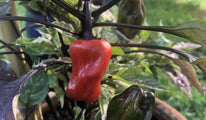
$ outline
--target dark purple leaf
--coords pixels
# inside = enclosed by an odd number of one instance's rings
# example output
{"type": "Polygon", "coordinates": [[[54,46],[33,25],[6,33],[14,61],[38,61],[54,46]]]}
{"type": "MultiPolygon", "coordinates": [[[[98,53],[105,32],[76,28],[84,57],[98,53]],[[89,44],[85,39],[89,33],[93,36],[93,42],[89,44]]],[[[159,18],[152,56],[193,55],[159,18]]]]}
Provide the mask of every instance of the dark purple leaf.
{"type": "Polygon", "coordinates": [[[29,72],[20,78],[14,81],[9,82],[5,81],[0,81],[0,120],[14,120],[14,117],[12,109],[12,101],[14,97],[15,96],[23,91],[24,85],[29,78],[37,72],[40,71],[35,69],[36,70],[33,70],[29,72]]]}
{"type": "Polygon", "coordinates": [[[13,70],[12,69],[10,65],[11,64],[2,60],[0,60],[0,84],[4,81],[12,81],[17,79],[17,77],[13,70]]]}
{"type": "MultiPolygon", "coordinates": [[[[14,117],[12,109],[12,101],[14,97],[15,96],[23,91],[25,83],[27,82],[27,80],[39,71],[46,67],[53,65],[60,64],[71,64],[71,62],[69,61],[50,61],[50,62],[43,64],[37,68],[27,73],[20,78],[14,81],[12,81],[8,82],[6,76],[4,80],[0,80],[0,120],[14,120],[14,117]]],[[[6,70],[4,69],[9,67],[8,66],[4,66],[5,68],[3,69],[6,70]]],[[[2,70],[3,68],[1,68],[2,65],[0,67],[2,70]]],[[[0,77],[2,78],[1,75],[0,77]]],[[[8,70],[10,70],[9,68],[8,70]]]]}

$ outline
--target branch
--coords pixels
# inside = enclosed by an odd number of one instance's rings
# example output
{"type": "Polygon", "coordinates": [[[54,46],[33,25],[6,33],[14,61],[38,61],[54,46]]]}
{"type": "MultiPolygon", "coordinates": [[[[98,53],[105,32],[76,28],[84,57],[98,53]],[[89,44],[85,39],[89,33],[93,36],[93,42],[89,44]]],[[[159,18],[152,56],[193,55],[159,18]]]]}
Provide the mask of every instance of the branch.
{"type": "Polygon", "coordinates": [[[87,104],[89,103],[85,104],[84,109],[83,107],[81,111],[75,120],[80,120],[82,116],[83,115],[84,115],[89,104],[87,104]]]}
{"type": "Polygon", "coordinates": [[[140,52],[149,53],[157,54],[165,56],[169,58],[171,58],[171,57],[161,52],[152,50],[132,50],[130,51],[124,51],[125,54],[134,53],[140,52]]]}
{"type": "Polygon", "coordinates": [[[43,24],[38,23],[34,23],[29,25],[28,25],[22,29],[21,28],[21,33],[22,33],[26,30],[31,27],[39,25],[37,26],[43,26],[43,24]]]}
{"type": "Polygon", "coordinates": [[[70,33],[75,35],[79,35],[79,33],[74,33],[76,32],[71,31],[68,29],[62,27],[58,25],[56,25],[51,23],[38,20],[31,18],[26,17],[12,16],[8,16],[0,15],[0,21],[5,20],[15,20],[28,21],[36,23],[40,23],[44,25],[53,27],[58,28],[62,30],[70,33]]]}
{"type": "Polygon", "coordinates": [[[67,51],[66,44],[65,46],[64,41],[61,33],[59,31],[58,33],[58,37],[59,35],[60,42],[62,46],[62,50],[64,55],[68,57],[69,57],[69,55],[67,51]]]}
{"type": "Polygon", "coordinates": [[[83,39],[88,40],[95,38],[94,37],[92,31],[92,23],[91,16],[90,5],[90,1],[89,0],[87,1],[85,0],[84,7],[85,18],[82,26],[83,26],[83,30],[82,28],[83,32],[83,39]]]}
{"type": "Polygon", "coordinates": [[[93,27],[106,27],[106,26],[110,27],[114,27],[129,28],[133,29],[146,30],[157,31],[162,32],[162,28],[163,30],[164,28],[160,26],[141,26],[128,24],[118,23],[93,23],[93,27]]]}
{"type": "Polygon", "coordinates": [[[0,39],[0,43],[2,43],[4,45],[0,47],[0,49],[4,48],[5,47],[9,48],[10,50],[15,51],[11,46],[16,46],[13,44],[7,43],[0,39]]]}
{"type": "Polygon", "coordinates": [[[18,57],[22,60],[26,60],[20,55],[18,54],[24,54],[24,52],[18,52],[10,46],[16,46],[13,44],[9,44],[5,42],[2,40],[0,40],[0,43],[4,44],[2,45],[4,46],[0,46],[0,49],[6,47],[12,51],[10,52],[1,52],[0,55],[9,54],[16,54],[17,56],[18,57]]]}
{"type": "Polygon", "coordinates": [[[81,12],[77,10],[69,4],[62,0],[52,0],[52,1],[62,8],[70,13],[76,17],[81,21],[85,21],[84,20],[85,15],[81,12]]]}
{"type": "Polygon", "coordinates": [[[52,101],[49,96],[48,94],[45,99],[50,108],[50,109],[52,112],[56,120],[61,120],[60,114],[59,114],[52,101]]]}
{"type": "Polygon", "coordinates": [[[99,17],[102,13],[109,9],[116,4],[122,0],[110,0],[110,1],[103,5],[99,8],[98,9],[93,11],[92,13],[92,17],[95,19],[99,17]]]}
{"type": "Polygon", "coordinates": [[[67,61],[51,61],[47,62],[44,64],[42,64],[38,67],[34,69],[41,70],[49,66],[60,64],[71,64],[73,62],[67,61]]]}
{"type": "MultiPolygon", "coordinates": [[[[11,54],[24,54],[24,52],[20,52],[12,51],[10,52],[0,52],[0,55],[11,54]]],[[[21,58],[19,58],[23,60],[25,59],[21,58]]]]}
{"type": "MultiPolygon", "coordinates": [[[[106,26],[111,27],[115,27],[128,28],[142,30],[146,30],[153,31],[162,32],[170,34],[177,35],[172,32],[174,31],[187,29],[185,27],[179,28],[175,28],[164,26],[145,26],[133,25],[129,24],[117,23],[93,23],[93,27],[108,27],[106,26]]],[[[193,28],[192,26],[191,28],[193,28]]],[[[194,28],[196,28],[195,26],[194,28]]]]}
{"type": "MultiPolygon", "coordinates": [[[[12,46],[16,46],[13,44],[8,44],[6,45],[0,46],[0,49],[6,48],[7,47],[8,48],[12,46]]],[[[0,39],[0,41],[1,41],[1,40],[0,39]]]]}
{"type": "Polygon", "coordinates": [[[111,43],[112,46],[127,47],[140,47],[147,48],[156,49],[160,49],[170,51],[178,54],[184,57],[189,59],[189,57],[182,52],[182,51],[167,47],[154,45],[144,44],[130,44],[116,43],[111,43]]]}

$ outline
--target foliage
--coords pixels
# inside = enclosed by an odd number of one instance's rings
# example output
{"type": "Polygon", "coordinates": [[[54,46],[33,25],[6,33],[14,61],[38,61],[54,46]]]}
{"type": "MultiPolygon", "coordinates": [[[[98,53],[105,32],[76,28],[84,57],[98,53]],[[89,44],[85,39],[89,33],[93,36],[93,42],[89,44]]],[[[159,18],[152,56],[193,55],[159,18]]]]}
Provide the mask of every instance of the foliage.
{"type": "MultiPolygon", "coordinates": [[[[81,28],[85,25],[84,16],[86,15],[82,11],[82,6],[78,4],[78,0],[68,1],[51,0],[44,2],[40,0],[22,0],[24,5],[29,4],[30,9],[40,13],[47,17],[47,12],[57,20],[53,23],[48,23],[48,21],[41,21],[35,20],[42,25],[36,30],[42,35],[36,38],[20,38],[12,44],[20,46],[25,50],[23,51],[32,58],[33,70],[21,78],[16,82],[23,84],[27,81],[19,99],[26,106],[36,105],[44,99],[51,88],[54,91],[62,107],[68,103],[72,105],[71,110],[76,109],[75,119],[80,117],[85,108],[87,112],[82,116],[86,119],[93,114],[95,119],[105,118],[107,114],[107,109],[113,97],[125,91],[130,86],[135,85],[140,87],[146,91],[157,91],[157,96],[166,99],[171,103],[177,103],[172,105],[181,110],[184,115],[191,119],[203,115],[196,110],[197,116],[190,112],[202,105],[196,103],[199,101],[203,104],[203,97],[192,102],[188,97],[183,106],[191,106],[183,109],[178,102],[174,102],[176,97],[179,101],[184,101],[184,93],[192,98],[200,95],[195,93],[194,87],[202,94],[205,92],[199,80],[201,77],[198,72],[206,73],[205,63],[205,59],[198,54],[191,51],[199,45],[195,44],[187,44],[188,41],[193,42],[206,46],[205,40],[206,36],[205,24],[201,22],[188,22],[194,20],[200,20],[204,22],[202,16],[196,16],[201,10],[198,9],[198,4],[191,2],[176,4],[177,1],[171,0],[156,2],[158,1],[145,0],[146,16],[145,26],[130,25],[122,24],[114,24],[117,20],[117,16],[122,14],[117,12],[119,8],[117,3],[122,0],[117,1],[113,0],[104,3],[103,7],[99,7],[92,4],[93,28],[93,32],[98,38],[102,38],[110,42],[112,46],[112,58],[109,66],[102,80],[100,97],[97,102],[99,106],[93,108],[97,112],[92,112],[90,108],[93,104],[86,108],[77,103],[72,100],[65,101],[64,89],[67,85],[71,72],[71,61],[68,54],[69,50],[64,49],[73,41],[82,35],[83,32],[81,28]],[[136,30],[147,30],[141,31],[140,35],[136,34],[136,38],[130,39],[124,34],[118,31],[113,27],[124,27],[136,30]],[[176,78],[181,78],[176,74],[179,72],[185,75],[184,79],[175,82],[176,78]],[[183,9],[187,11],[188,15],[191,12],[191,16],[184,15],[185,13],[175,11],[183,11],[183,9]],[[42,55],[50,55],[46,60],[42,60],[42,55]],[[177,47],[180,41],[186,42],[178,48],[177,47]],[[192,86],[192,91],[188,86],[187,78],[192,86]],[[182,86],[183,93],[177,88],[182,86]],[[162,5],[161,3],[170,5],[170,7],[162,5]],[[122,44],[122,40],[130,44],[122,44]],[[101,13],[108,9],[107,14],[101,13]],[[170,77],[174,80],[175,84],[171,82],[170,77]],[[168,34],[158,33],[155,32],[163,32],[168,34]],[[158,27],[160,19],[162,21],[158,27]],[[168,76],[172,74],[174,77],[168,76]],[[174,37],[170,35],[179,36],[174,37]],[[177,82],[183,83],[181,85],[177,82]],[[190,94],[195,95],[191,97],[190,94]],[[180,20],[180,16],[183,16],[180,20]],[[190,89],[187,91],[184,89],[190,89]],[[195,102],[195,105],[191,104],[195,102]]],[[[10,17],[0,16],[0,19],[13,19],[10,17]]],[[[9,2],[5,0],[0,2],[0,6],[9,2]]],[[[26,18],[19,18],[21,20],[26,20],[26,18]]],[[[11,98],[14,94],[10,94],[11,98]]],[[[13,83],[9,83],[8,86],[13,83]]]]}

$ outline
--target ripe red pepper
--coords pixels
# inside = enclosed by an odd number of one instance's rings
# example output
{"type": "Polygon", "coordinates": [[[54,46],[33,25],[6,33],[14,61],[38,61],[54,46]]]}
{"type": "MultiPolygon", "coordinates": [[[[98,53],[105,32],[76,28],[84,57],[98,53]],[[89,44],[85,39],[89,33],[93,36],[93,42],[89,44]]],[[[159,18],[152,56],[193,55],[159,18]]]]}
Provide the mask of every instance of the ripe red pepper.
{"type": "Polygon", "coordinates": [[[86,103],[90,103],[96,101],[98,98],[100,94],[100,86],[101,80],[108,66],[112,53],[112,51],[110,43],[105,40],[101,39],[95,39],[91,40],[77,40],[71,43],[69,51],[72,61],[72,73],[70,79],[70,80],[66,89],[66,94],[68,97],[78,101],[85,101],[86,103]]]}

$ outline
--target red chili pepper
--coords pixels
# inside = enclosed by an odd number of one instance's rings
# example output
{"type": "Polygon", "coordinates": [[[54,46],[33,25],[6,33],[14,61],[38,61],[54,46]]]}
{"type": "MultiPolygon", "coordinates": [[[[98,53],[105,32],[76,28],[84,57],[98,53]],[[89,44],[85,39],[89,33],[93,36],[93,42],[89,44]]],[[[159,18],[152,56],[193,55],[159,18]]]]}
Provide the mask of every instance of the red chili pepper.
{"type": "Polygon", "coordinates": [[[89,103],[93,102],[97,100],[100,94],[100,86],[101,80],[108,66],[112,53],[112,51],[110,43],[105,40],[101,39],[94,39],[92,40],[77,40],[73,42],[72,43],[69,50],[72,61],[72,73],[66,90],[66,94],[68,97],[78,101],[84,101],[88,103],[89,103]]]}

